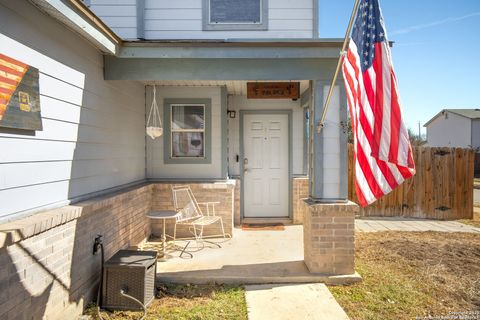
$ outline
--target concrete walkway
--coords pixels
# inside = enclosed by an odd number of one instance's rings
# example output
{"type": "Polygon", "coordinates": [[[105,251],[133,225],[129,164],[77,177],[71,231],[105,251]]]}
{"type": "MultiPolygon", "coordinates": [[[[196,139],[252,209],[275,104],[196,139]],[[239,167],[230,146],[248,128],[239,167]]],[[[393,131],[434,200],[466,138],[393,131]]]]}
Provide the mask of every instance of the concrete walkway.
{"type": "MultiPolygon", "coordinates": [[[[211,245],[204,249],[193,253],[193,259],[179,258],[179,251],[171,252],[171,257],[166,261],[157,262],[157,278],[160,282],[177,283],[189,283],[198,284],[215,282],[220,283],[249,284],[284,283],[316,283],[323,282],[329,284],[340,284],[356,282],[361,280],[359,275],[334,276],[311,274],[304,263],[303,236],[303,225],[289,225],[282,231],[245,231],[235,227],[233,238],[221,243],[222,248],[216,248],[211,245]]],[[[195,246],[194,241],[190,245],[195,246]]]]}
{"type": "Polygon", "coordinates": [[[349,319],[347,315],[334,298],[328,289],[324,284],[315,283],[313,284],[306,284],[248,285],[245,287],[246,291],[246,300],[249,320],[263,320],[267,319],[284,320],[311,320],[315,319],[322,320],[345,320],[349,319]]]}
{"type": "Polygon", "coordinates": [[[394,217],[390,218],[386,217],[372,217],[368,218],[364,218],[356,219],[355,224],[356,231],[365,232],[394,231],[428,231],[451,232],[459,232],[480,233],[480,228],[478,228],[455,221],[443,221],[394,217]]]}

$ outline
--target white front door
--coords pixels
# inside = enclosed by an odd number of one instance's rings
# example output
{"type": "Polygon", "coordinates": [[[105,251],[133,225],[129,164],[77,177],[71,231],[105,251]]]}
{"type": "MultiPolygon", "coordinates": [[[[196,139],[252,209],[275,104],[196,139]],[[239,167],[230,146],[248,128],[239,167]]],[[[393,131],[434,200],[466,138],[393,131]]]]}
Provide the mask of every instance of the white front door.
{"type": "Polygon", "coordinates": [[[244,185],[244,217],[288,217],[289,213],[289,140],[288,114],[245,114],[243,123],[244,165],[243,181],[244,185]]]}

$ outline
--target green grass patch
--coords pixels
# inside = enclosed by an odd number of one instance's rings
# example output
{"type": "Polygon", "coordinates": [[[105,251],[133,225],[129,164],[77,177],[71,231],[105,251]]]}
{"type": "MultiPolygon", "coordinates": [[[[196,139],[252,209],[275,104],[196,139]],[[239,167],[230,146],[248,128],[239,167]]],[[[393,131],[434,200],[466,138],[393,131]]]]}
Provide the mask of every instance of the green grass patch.
{"type": "MultiPolygon", "coordinates": [[[[160,319],[181,320],[185,319],[200,320],[238,320],[247,319],[247,311],[245,299],[245,291],[243,287],[222,285],[167,285],[162,287],[159,297],[155,299],[149,307],[146,319],[160,319]]],[[[110,319],[114,320],[125,319],[127,320],[140,319],[144,312],[123,311],[107,312],[102,310],[101,314],[104,319],[110,319]]],[[[96,307],[92,306],[84,312],[98,320],[96,313],[96,307]]]]}
{"type": "Polygon", "coordinates": [[[403,273],[391,268],[380,268],[379,265],[373,266],[367,263],[357,262],[357,271],[363,276],[363,282],[350,286],[342,286],[328,287],[338,302],[345,310],[351,319],[367,319],[371,320],[398,319],[412,319],[419,315],[424,314],[423,309],[433,302],[431,297],[422,290],[422,284],[415,280],[410,278],[403,273]]]}

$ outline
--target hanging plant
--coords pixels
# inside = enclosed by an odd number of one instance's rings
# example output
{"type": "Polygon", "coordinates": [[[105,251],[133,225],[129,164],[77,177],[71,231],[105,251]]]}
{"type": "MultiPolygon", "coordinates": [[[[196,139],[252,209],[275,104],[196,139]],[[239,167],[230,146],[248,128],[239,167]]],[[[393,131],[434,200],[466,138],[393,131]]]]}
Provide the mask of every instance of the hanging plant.
{"type": "Polygon", "coordinates": [[[149,114],[147,121],[146,128],[146,134],[152,138],[153,139],[162,136],[163,132],[163,129],[159,111],[158,106],[156,100],[156,87],[154,84],[153,89],[153,96],[151,108],[149,114]]]}

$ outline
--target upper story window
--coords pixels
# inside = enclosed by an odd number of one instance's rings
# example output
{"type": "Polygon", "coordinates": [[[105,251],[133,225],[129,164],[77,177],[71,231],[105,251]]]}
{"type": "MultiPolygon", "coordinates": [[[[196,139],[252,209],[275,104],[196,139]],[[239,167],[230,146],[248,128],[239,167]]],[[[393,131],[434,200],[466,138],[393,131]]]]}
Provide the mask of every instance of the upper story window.
{"type": "Polygon", "coordinates": [[[203,0],[203,29],[216,31],[225,30],[268,30],[268,0],[203,0]]]}

